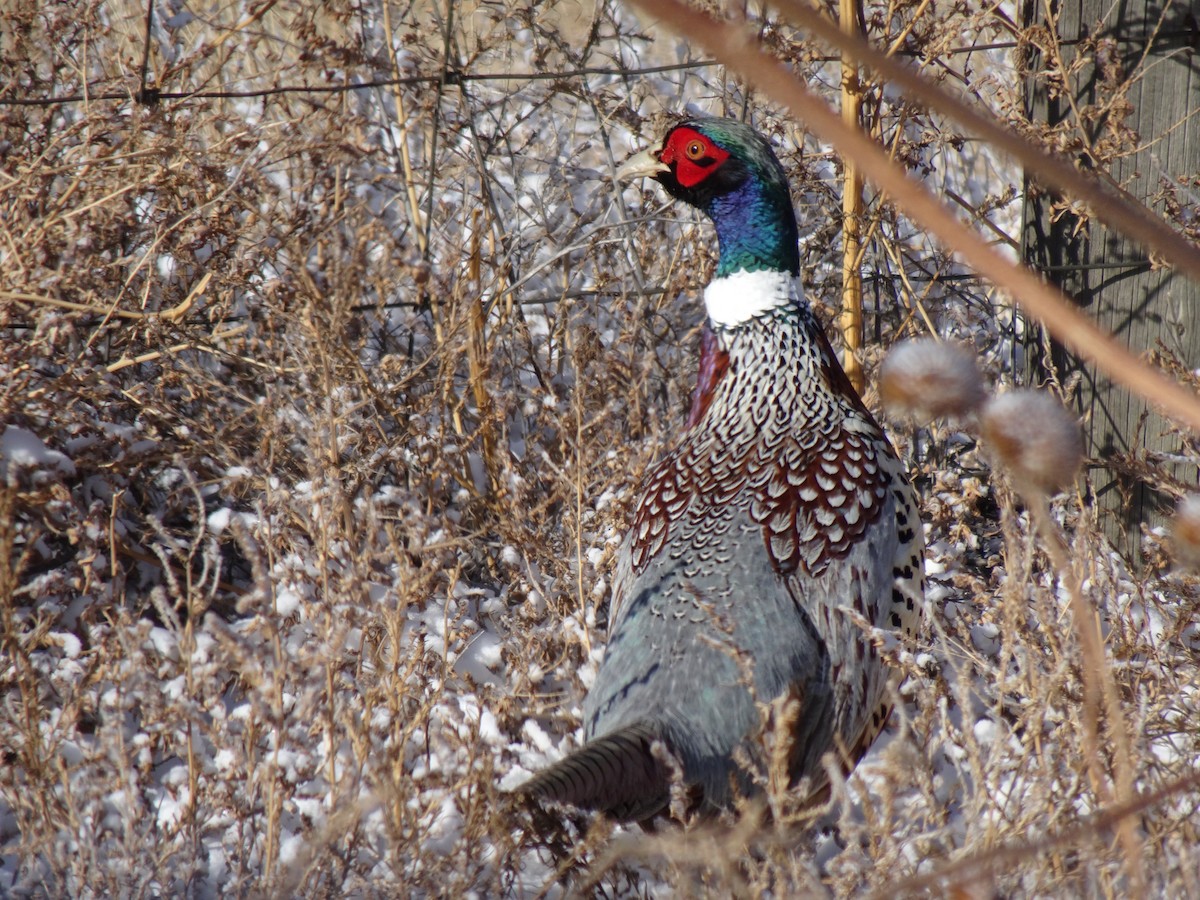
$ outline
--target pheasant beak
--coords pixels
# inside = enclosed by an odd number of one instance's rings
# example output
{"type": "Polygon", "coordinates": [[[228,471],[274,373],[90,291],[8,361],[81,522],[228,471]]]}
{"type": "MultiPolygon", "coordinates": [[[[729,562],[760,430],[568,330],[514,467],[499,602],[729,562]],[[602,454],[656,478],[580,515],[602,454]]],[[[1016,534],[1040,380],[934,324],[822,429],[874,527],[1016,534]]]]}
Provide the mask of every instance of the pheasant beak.
{"type": "Polygon", "coordinates": [[[660,174],[670,171],[670,167],[658,158],[661,151],[661,146],[651,146],[628,159],[617,171],[615,177],[617,182],[627,181],[639,177],[654,177],[660,174]]]}

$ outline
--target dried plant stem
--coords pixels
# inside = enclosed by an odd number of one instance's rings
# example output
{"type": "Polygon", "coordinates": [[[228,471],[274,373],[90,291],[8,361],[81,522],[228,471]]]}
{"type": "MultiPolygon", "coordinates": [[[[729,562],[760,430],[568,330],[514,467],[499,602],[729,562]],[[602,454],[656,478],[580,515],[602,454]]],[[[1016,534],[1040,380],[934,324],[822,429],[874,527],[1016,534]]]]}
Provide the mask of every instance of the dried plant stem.
{"type": "MultiPolygon", "coordinates": [[[[573,480],[575,511],[574,509],[575,525],[574,531],[576,564],[575,569],[577,598],[582,619],[586,624],[586,597],[583,577],[585,554],[583,542],[585,500],[584,495],[585,486],[583,477],[586,467],[582,458],[584,445],[583,402],[577,391],[574,403],[575,439],[574,443],[576,458],[575,472],[573,480]]],[[[585,626],[581,630],[585,651],[590,655],[593,649],[590,629],[585,626]]],[[[584,383],[581,376],[580,383],[584,383]]]]}
{"type": "Polygon", "coordinates": [[[909,20],[900,32],[896,35],[888,46],[887,54],[890,58],[900,51],[917,23],[925,13],[932,0],[921,0],[920,4],[911,14],[909,20]]]}
{"type": "Polygon", "coordinates": [[[19,620],[16,595],[20,582],[20,575],[32,553],[31,547],[15,552],[17,531],[14,513],[18,498],[15,486],[0,483],[0,649],[13,672],[7,678],[15,681],[19,687],[21,716],[25,726],[26,743],[20,750],[24,764],[32,772],[43,772],[41,761],[46,758],[43,747],[43,735],[38,723],[44,720],[41,698],[39,694],[36,668],[30,657],[26,641],[22,640],[22,627],[19,620]]]}
{"type": "Polygon", "coordinates": [[[892,240],[883,240],[882,244],[885,252],[892,261],[904,287],[906,296],[910,299],[910,318],[915,313],[919,313],[929,335],[937,335],[938,331],[924,302],[932,292],[935,286],[936,282],[931,279],[919,293],[909,279],[900,250],[892,240]]]}
{"type": "MultiPolygon", "coordinates": [[[[127,367],[153,361],[182,352],[196,349],[203,350],[208,349],[193,341],[188,341],[167,347],[160,351],[149,352],[132,357],[125,356],[106,366],[106,370],[111,373],[119,371],[127,367]]],[[[243,334],[249,330],[249,326],[241,325],[222,332],[211,334],[211,340],[216,341],[225,340],[243,334]]]]}
{"type": "Polygon", "coordinates": [[[796,727],[800,719],[802,709],[800,696],[787,694],[770,701],[766,724],[768,729],[765,735],[768,755],[767,760],[767,802],[772,814],[772,819],[778,826],[787,821],[791,786],[790,769],[790,760],[794,750],[796,727]]]}
{"type": "MultiPolygon", "coordinates": [[[[1072,351],[1094,363],[1104,374],[1160,407],[1168,415],[1200,431],[1200,400],[1190,391],[1147,364],[1073,306],[1061,292],[1044,283],[1036,274],[1002,256],[962,223],[925,188],[907,175],[863,132],[847,127],[822,99],[798,81],[792,72],[758,45],[740,25],[720,21],[691,8],[679,0],[636,0],[638,6],[661,19],[754,83],[766,95],[789,108],[821,139],[830,142],[843,156],[853,156],[866,176],[888,192],[909,217],[959,254],[972,267],[1004,289],[1072,351]]],[[[1167,240],[1143,221],[1149,214],[1144,212],[1136,217],[1143,227],[1135,234],[1141,238],[1153,233],[1154,247],[1166,253],[1168,246],[1178,251],[1181,267],[1189,258],[1195,263],[1186,269],[1200,274],[1200,253],[1160,222],[1159,229],[1171,237],[1167,240]]],[[[784,5],[805,20],[800,5],[785,1],[784,5]]],[[[869,64],[877,65],[873,54],[869,64]]]]}
{"type": "Polygon", "coordinates": [[[279,0],[267,0],[255,9],[252,5],[251,11],[231,28],[225,31],[205,48],[207,53],[211,55],[230,39],[241,38],[246,30],[259,21],[277,4],[279,0]]]}
{"type": "Polygon", "coordinates": [[[16,291],[0,291],[0,300],[45,305],[78,312],[90,312],[98,315],[133,320],[159,319],[174,323],[182,320],[205,291],[213,273],[205,273],[191,289],[185,299],[175,306],[165,310],[150,312],[133,311],[103,307],[69,301],[47,296],[16,291]]]}
{"type": "Polygon", "coordinates": [[[469,280],[468,317],[468,357],[470,386],[477,408],[478,424],[482,445],[482,453],[488,480],[488,494],[494,493],[497,487],[500,468],[497,452],[497,439],[494,418],[492,414],[493,404],[487,388],[488,352],[484,303],[479,287],[481,280],[481,231],[480,226],[481,210],[475,209],[473,213],[468,274],[469,280]]]}
{"type": "MultiPolygon", "coordinates": [[[[423,218],[417,193],[410,151],[408,144],[408,116],[406,111],[403,93],[403,84],[394,84],[393,97],[396,108],[396,126],[399,132],[399,150],[411,220],[414,224],[413,233],[416,238],[421,255],[427,254],[426,230],[422,226],[423,218]]],[[[397,57],[393,38],[394,32],[391,20],[391,0],[386,0],[382,5],[384,31],[390,62],[398,80],[403,75],[397,57]]]]}
{"type": "MultiPolygon", "coordinates": [[[[1079,576],[1069,556],[1066,540],[1050,514],[1047,497],[1040,491],[1030,490],[1025,492],[1035,524],[1044,541],[1044,546],[1067,591],[1082,658],[1081,666],[1084,692],[1083,724],[1085,731],[1083,742],[1091,781],[1099,799],[1106,804],[1130,802],[1135,796],[1135,791],[1131,751],[1123,710],[1111,669],[1108,664],[1097,613],[1082,591],[1079,576]],[[1116,785],[1115,797],[1109,789],[1099,751],[1102,739],[1099,724],[1102,711],[1107,721],[1107,733],[1113,744],[1113,766],[1116,785]]],[[[1125,855],[1125,864],[1131,896],[1141,896],[1144,879],[1142,860],[1143,850],[1137,834],[1136,822],[1130,816],[1117,821],[1116,827],[1125,855]]]]}
{"type": "MultiPolygon", "coordinates": [[[[843,338],[843,366],[855,389],[861,393],[865,386],[865,377],[859,355],[863,338],[862,281],[860,265],[861,225],[863,214],[863,188],[861,176],[854,159],[847,157],[844,162],[843,207],[843,267],[842,306],[840,325],[843,338]]],[[[857,64],[849,54],[842,54],[841,104],[842,120],[851,128],[859,128],[862,99],[862,89],[857,64]]],[[[840,0],[840,17],[843,30],[856,31],[860,13],[858,0],[840,0]]]]}

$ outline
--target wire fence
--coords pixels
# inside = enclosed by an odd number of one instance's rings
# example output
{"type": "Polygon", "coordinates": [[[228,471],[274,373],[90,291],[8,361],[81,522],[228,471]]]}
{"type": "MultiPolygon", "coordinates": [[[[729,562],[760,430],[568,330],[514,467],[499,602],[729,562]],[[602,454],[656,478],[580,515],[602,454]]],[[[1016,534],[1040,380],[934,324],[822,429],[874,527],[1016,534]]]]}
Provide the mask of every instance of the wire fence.
{"type": "MultiPolygon", "coordinates": [[[[441,162],[436,145],[443,137],[437,121],[441,113],[441,97],[446,88],[477,84],[489,87],[502,85],[510,91],[515,83],[530,85],[541,81],[559,87],[565,82],[593,77],[627,83],[653,76],[706,72],[718,75],[720,70],[711,60],[693,60],[650,65],[606,66],[574,66],[534,72],[513,70],[482,72],[474,70],[489,65],[485,60],[473,66],[456,65],[450,42],[455,5],[449,5],[442,26],[442,52],[434,62],[437,74],[412,74],[395,77],[362,77],[353,83],[288,85],[277,84],[287,69],[263,70],[256,77],[276,84],[244,90],[215,89],[203,86],[194,90],[165,90],[151,76],[151,51],[155,44],[154,3],[146,5],[140,33],[139,87],[135,90],[99,90],[102,83],[90,83],[88,89],[51,97],[0,97],[0,104],[12,107],[80,104],[101,101],[134,102],[146,107],[166,101],[194,102],[199,101],[264,100],[274,97],[298,98],[342,94],[354,91],[435,88],[437,100],[432,110],[432,128],[428,129],[429,159],[420,174],[424,183],[423,256],[428,259],[435,216],[431,214],[441,162]]],[[[1018,41],[946,48],[942,56],[1006,49],[1020,45],[1018,41]]],[[[835,62],[838,57],[814,54],[810,48],[802,49],[803,64],[814,69],[835,62]]],[[[237,27],[244,30],[257,23],[266,12],[253,9],[237,27]]],[[[498,194],[486,170],[481,173],[481,187],[490,198],[498,194]]],[[[395,308],[413,301],[392,298],[383,308],[395,308]]],[[[228,46],[228,33],[211,43],[228,46]]],[[[918,50],[900,47],[899,54],[918,54],[918,50]]],[[[469,106],[473,101],[464,92],[463,102],[469,106]]],[[[160,77],[170,80],[173,76],[164,72],[160,77]]],[[[202,48],[199,57],[207,55],[202,48]]]]}

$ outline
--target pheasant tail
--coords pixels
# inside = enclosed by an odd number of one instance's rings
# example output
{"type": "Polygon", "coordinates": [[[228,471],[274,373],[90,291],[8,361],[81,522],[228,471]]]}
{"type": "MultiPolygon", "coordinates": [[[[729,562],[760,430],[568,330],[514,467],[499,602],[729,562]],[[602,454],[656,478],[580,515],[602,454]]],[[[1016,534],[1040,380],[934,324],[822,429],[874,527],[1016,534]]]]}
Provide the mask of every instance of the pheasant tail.
{"type": "Polygon", "coordinates": [[[653,744],[659,738],[651,729],[641,725],[632,725],[591,741],[558,763],[541,772],[515,790],[517,794],[541,801],[548,801],[603,812],[619,822],[643,819],[655,814],[665,807],[669,798],[669,771],[654,750],[653,744]]]}

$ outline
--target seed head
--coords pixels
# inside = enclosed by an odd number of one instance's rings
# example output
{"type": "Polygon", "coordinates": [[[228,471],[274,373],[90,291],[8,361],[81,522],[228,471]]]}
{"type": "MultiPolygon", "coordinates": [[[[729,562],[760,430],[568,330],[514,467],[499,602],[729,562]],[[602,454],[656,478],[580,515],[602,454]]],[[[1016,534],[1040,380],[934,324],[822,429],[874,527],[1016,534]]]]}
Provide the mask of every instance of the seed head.
{"type": "Polygon", "coordinates": [[[1023,388],[995,397],[986,403],[981,414],[981,431],[993,454],[1013,475],[1019,487],[1053,493],[1070,485],[1083,460],[1083,439],[1077,421],[1052,394],[1023,388]]]}
{"type": "Polygon", "coordinates": [[[903,342],[893,347],[884,360],[880,372],[880,397],[893,416],[926,421],[942,417],[962,417],[977,409],[986,397],[985,387],[973,353],[962,344],[940,342],[925,338],[903,342]]]}
{"type": "Polygon", "coordinates": [[[1172,545],[1177,562],[1181,565],[1196,570],[1200,570],[1200,494],[1191,494],[1181,499],[1177,507],[1175,519],[1172,524],[1172,545]]]}

